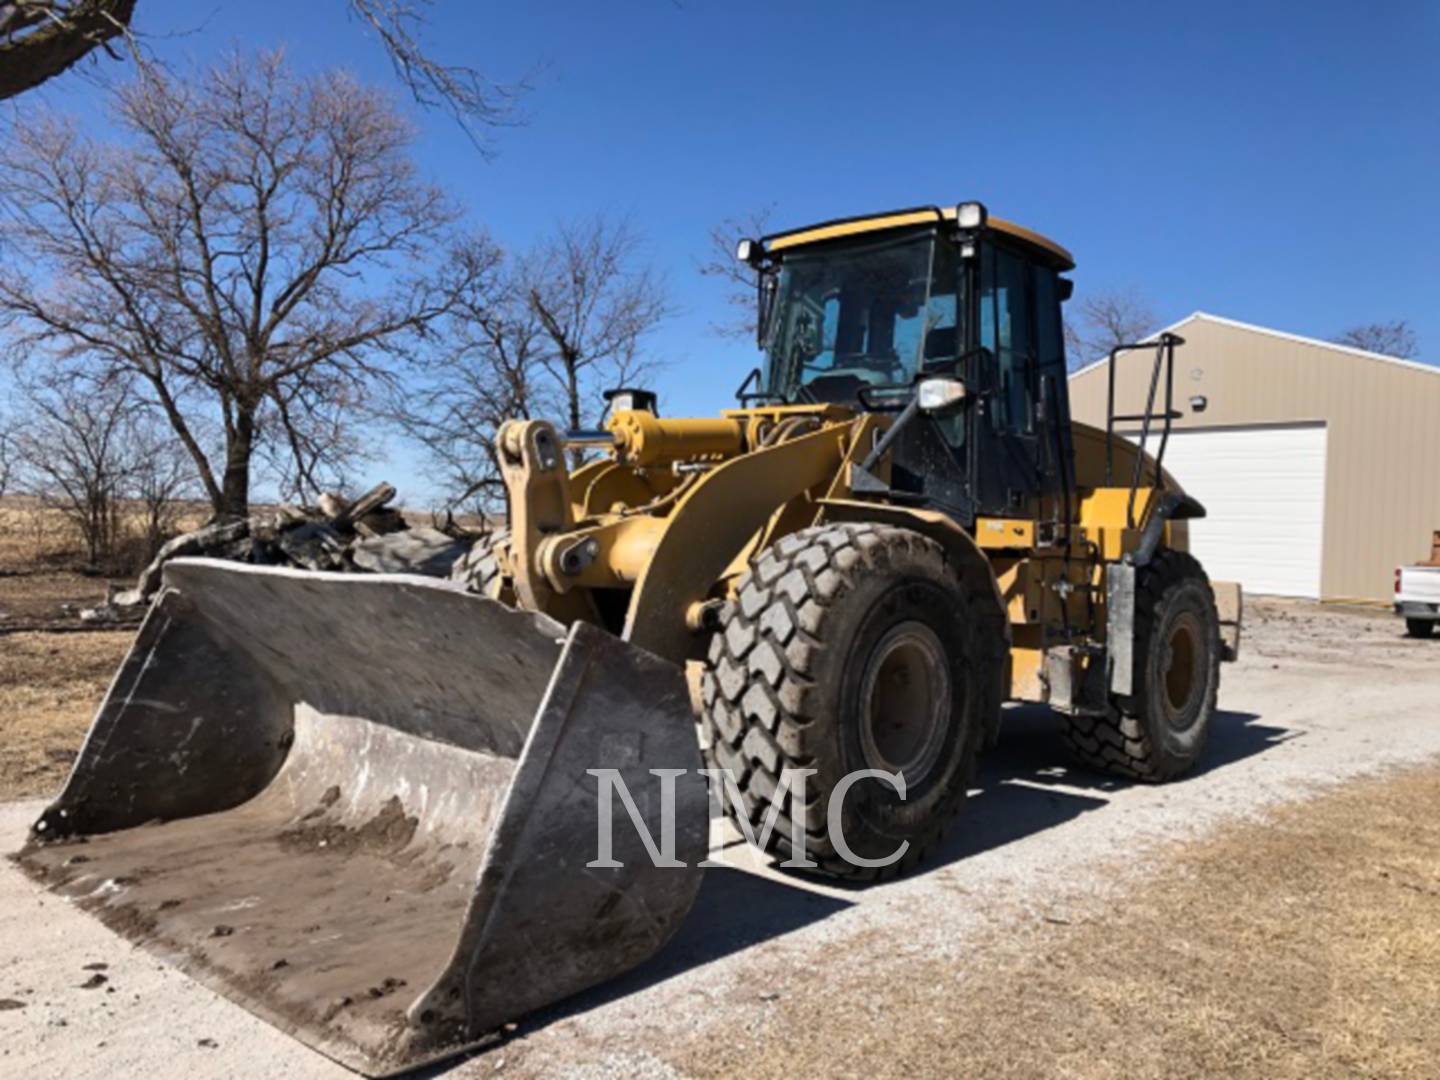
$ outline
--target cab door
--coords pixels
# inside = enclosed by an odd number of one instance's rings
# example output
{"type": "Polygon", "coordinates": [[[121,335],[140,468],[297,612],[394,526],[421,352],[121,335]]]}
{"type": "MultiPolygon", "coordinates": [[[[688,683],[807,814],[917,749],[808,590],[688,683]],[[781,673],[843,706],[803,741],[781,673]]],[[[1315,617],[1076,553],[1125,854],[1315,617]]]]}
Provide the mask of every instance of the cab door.
{"type": "Polygon", "coordinates": [[[981,244],[977,267],[972,265],[974,303],[971,316],[976,348],[971,354],[968,376],[978,399],[970,417],[969,489],[978,515],[1058,522],[1068,511],[1068,494],[1073,491],[1073,452],[1060,304],[1068,283],[1060,278],[1056,269],[991,239],[981,244]]]}
{"type": "Polygon", "coordinates": [[[983,389],[973,414],[972,491],[979,513],[990,516],[1027,518],[1036,516],[1044,480],[1041,470],[1039,409],[1040,367],[1036,338],[1034,284],[1031,262],[1021,254],[990,241],[981,244],[976,319],[977,343],[983,351],[975,353],[972,383],[983,389]]]}

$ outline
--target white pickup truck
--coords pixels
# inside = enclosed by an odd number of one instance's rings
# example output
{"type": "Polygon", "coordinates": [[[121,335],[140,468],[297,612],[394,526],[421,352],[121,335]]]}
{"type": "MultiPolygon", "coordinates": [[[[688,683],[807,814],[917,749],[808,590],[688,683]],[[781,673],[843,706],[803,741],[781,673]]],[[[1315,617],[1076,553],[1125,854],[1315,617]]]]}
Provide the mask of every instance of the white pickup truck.
{"type": "Polygon", "coordinates": [[[1409,635],[1418,638],[1427,638],[1433,635],[1440,620],[1440,530],[1434,536],[1431,558],[1428,563],[1398,568],[1396,572],[1395,591],[1395,612],[1405,619],[1409,635]]]}

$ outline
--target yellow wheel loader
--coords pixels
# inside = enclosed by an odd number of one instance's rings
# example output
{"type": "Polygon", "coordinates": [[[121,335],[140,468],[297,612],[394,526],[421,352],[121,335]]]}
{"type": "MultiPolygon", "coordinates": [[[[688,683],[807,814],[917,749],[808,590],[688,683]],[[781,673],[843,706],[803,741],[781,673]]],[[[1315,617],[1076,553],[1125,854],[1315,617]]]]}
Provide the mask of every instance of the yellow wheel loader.
{"type": "Polygon", "coordinates": [[[373,1076],[398,1072],[479,1044],[516,1017],[618,974],[658,951],[691,907],[706,857],[710,806],[703,768],[740,825],[789,864],[860,880],[900,873],[921,860],[962,808],[980,752],[996,740],[1006,701],[1048,703],[1078,761],[1136,780],[1168,780],[1198,761],[1214,715],[1220,663],[1239,649],[1240,590],[1212,583],[1183,546],[1184,521],[1204,511],[1163,472],[1178,337],[1143,343],[1154,361],[1148,400],[1096,430],[1070,421],[1061,317],[1072,257],[1053,242],[967,203],[837,221],[742,243],[738,255],[757,272],[763,362],[738,389],[738,406],[710,418],[668,418],[645,389],[614,390],[603,430],[565,432],[543,421],[507,422],[496,437],[509,500],[508,527],[475,547],[451,580],[317,573],[178,559],[98,714],[66,785],[17,858],[30,873],[125,935],[332,1057],[373,1076]]]}

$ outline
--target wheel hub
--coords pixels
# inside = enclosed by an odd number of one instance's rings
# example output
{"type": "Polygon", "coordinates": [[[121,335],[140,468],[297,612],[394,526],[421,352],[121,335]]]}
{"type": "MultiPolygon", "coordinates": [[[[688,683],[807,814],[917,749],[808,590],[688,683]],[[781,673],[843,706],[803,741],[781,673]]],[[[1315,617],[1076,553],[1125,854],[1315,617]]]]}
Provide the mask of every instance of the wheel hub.
{"type": "Polygon", "coordinates": [[[925,623],[914,620],[895,625],[879,642],[869,658],[862,683],[861,718],[861,742],[866,763],[871,767],[903,775],[908,788],[914,788],[932,769],[941,753],[949,723],[953,690],[945,649],[935,632],[925,623]]]}
{"type": "Polygon", "coordinates": [[[1179,727],[1187,726],[1184,722],[1202,688],[1201,648],[1202,629],[1199,617],[1188,611],[1179,615],[1172,624],[1166,639],[1160,674],[1164,686],[1163,700],[1172,720],[1180,721],[1179,727]]]}

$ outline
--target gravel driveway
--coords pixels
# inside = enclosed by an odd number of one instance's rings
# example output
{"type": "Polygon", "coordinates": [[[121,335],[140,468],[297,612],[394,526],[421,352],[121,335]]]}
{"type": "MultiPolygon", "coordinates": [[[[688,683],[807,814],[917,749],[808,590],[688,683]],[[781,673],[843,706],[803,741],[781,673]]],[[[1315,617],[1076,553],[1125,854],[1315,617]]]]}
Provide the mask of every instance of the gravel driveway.
{"type": "MultiPolygon", "coordinates": [[[[450,1075],[673,1075],[676,1046],[716,1025],[752,1029],[795,972],[823,965],[836,994],[877,994],[888,958],[919,954],[962,962],[978,936],[1036,920],[1060,921],[1127,888],[1178,841],[1347,778],[1440,756],[1440,642],[1408,640],[1393,617],[1267,600],[1250,605],[1243,660],[1224,669],[1217,727],[1201,771],[1179,783],[1151,788],[1107,780],[1068,768],[1051,720],[1041,709],[1010,712],[1001,744],[985,761],[967,818],[937,856],[906,881],[860,889],[826,887],[763,868],[748,849],[720,838],[728,866],[710,870],[696,908],[679,939],[641,970],[523,1023],[509,1042],[449,1069],[450,1075]]],[[[0,864],[0,1073],[105,1077],[154,1071],[197,1078],[239,1075],[346,1076],[350,1074],[128,945],[0,864]]],[[[0,850],[15,850],[40,802],[0,804],[0,850]]],[[[874,1031],[856,1034],[883,1040],[887,1027],[878,1008],[874,1031]]]]}

